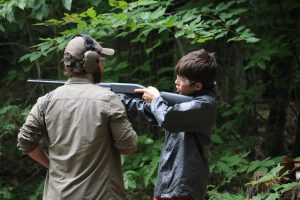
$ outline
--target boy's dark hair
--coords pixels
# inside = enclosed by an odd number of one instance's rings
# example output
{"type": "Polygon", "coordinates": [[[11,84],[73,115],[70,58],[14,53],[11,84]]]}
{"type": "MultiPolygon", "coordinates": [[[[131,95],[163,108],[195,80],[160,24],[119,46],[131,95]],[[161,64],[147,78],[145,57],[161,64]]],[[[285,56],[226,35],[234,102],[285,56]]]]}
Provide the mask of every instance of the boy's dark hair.
{"type": "Polygon", "coordinates": [[[201,50],[191,52],[188,54],[182,57],[178,62],[175,69],[177,75],[185,77],[189,79],[190,81],[195,82],[201,82],[203,86],[204,90],[205,89],[213,88],[216,77],[216,73],[217,63],[213,53],[209,53],[204,49],[199,49],[201,50]]]}

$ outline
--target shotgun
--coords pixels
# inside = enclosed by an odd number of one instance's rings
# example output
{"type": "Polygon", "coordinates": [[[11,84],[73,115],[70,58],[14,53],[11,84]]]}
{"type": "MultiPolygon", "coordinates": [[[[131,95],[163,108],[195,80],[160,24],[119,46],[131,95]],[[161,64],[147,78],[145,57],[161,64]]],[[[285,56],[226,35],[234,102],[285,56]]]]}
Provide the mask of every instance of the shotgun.
{"type": "MultiPolygon", "coordinates": [[[[146,88],[142,85],[133,83],[97,83],[96,85],[103,87],[110,90],[115,93],[120,93],[127,94],[133,96],[137,96],[137,93],[133,90],[137,89],[141,89],[146,88]]],[[[168,92],[160,92],[161,97],[171,105],[173,106],[174,105],[180,103],[188,102],[192,100],[193,98],[194,97],[168,92]]],[[[66,80],[58,80],[38,79],[29,79],[26,81],[30,83],[47,84],[57,84],[61,85],[65,84],[66,80]]]]}

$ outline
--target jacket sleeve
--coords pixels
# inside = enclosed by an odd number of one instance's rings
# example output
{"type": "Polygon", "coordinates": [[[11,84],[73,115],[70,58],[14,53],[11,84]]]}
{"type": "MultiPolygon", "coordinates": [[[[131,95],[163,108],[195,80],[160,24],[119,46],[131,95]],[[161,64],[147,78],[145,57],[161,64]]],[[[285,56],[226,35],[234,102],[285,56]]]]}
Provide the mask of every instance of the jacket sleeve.
{"type": "Polygon", "coordinates": [[[124,94],[118,94],[118,96],[125,107],[126,111],[128,116],[131,121],[142,122],[147,123],[153,125],[157,125],[157,123],[155,117],[152,113],[150,108],[150,104],[148,104],[144,101],[140,99],[136,98],[131,98],[124,94]]]}
{"type": "Polygon", "coordinates": [[[110,128],[112,132],[112,136],[115,142],[114,144],[117,149],[119,149],[120,152],[124,154],[131,153],[135,152],[137,150],[137,146],[138,140],[136,132],[133,130],[132,126],[127,117],[126,114],[124,107],[119,99],[115,94],[109,101],[108,104],[109,122],[110,128]]]}
{"type": "Polygon", "coordinates": [[[20,129],[20,131],[18,134],[17,148],[23,152],[25,154],[29,153],[37,147],[41,138],[46,132],[46,131],[43,118],[43,104],[45,96],[44,97],[40,97],[37,102],[32,108],[26,119],[25,123],[23,125],[20,129]]]}
{"type": "Polygon", "coordinates": [[[170,132],[182,132],[180,131],[199,132],[206,133],[211,132],[211,130],[215,121],[216,109],[215,101],[214,97],[208,96],[200,96],[193,99],[192,101],[178,104],[176,104],[173,106],[169,106],[167,102],[161,97],[154,99],[151,103],[151,110],[157,121],[160,127],[164,128],[170,132]]]}

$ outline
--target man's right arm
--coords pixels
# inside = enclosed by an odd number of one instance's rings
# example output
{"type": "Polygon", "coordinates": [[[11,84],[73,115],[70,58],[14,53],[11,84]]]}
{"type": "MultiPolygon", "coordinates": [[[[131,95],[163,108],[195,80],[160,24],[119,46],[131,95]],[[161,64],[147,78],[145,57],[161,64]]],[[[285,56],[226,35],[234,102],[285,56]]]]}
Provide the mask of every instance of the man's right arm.
{"type": "Polygon", "coordinates": [[[28,115],[24,124],[23,125],[20,129],[20,131],[18,135],[18,139],[17,148],[25,154],[32,158],[34,160],[46,167],[48,167],[49,161],[47,156],[42,150],[39,145],[39,142],[45,129],[44,122],[41,115],[41,104],[42,98],[40,98],[36,104],[33,107],[28,115]]]}
{"type": "Polygon", "coordinates": [[[42,165],[47,168],[49,167],[49,159],[45,152],[42,150],[40,146],[37,146],[36,148],[28,153],[28,156],[42,165]]]}

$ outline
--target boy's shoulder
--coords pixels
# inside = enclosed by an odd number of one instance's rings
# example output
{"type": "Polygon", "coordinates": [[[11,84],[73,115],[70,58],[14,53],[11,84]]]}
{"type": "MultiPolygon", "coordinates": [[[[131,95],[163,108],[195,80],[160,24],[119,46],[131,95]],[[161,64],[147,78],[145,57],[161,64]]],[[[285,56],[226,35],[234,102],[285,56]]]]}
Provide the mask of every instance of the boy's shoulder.
{"type": "Polygon", "coordinates": [[[200,106],[201,107],[202,107],[205,105],[205,107],[209,106],[207,107],[215,108],[216,106],[216,99],[214,95],[210,94],[202,94],[204,95],[195,96],[193,100],[195,103],[195,104],[200,106]]]}
{"type": "Polygon", "coordinates": [[[192,100],[199,100],[211,102],[211,101],[215,101],[215,93],[213,92],[206,92],[208,93],[204,93],[194,96],[194,99],[192,100]]]}

